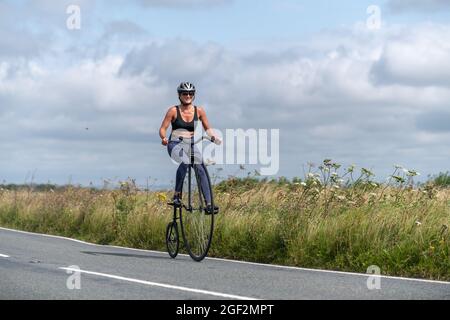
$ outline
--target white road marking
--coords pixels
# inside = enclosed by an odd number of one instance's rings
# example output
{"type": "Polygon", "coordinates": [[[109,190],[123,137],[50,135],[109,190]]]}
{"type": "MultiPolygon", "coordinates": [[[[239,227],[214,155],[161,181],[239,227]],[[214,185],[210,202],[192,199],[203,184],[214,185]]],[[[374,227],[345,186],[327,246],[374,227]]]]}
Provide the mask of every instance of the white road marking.
{"type": "Polygon", "coordinates": [[[102,245],[101,245],[90,243],[80,240],[69,238],[61,236],[52,235],[37,233],[19,230],[12,229],[1,227],[0,226],[0,230],[3,230],[15,232],[25,234],[34,235],[52,238],[68,240],[79,243],[88,245],[97,246],[104,246],[102,245]]]}
{"type": "MultiPolygon", "coordinates": [[[[269,264],[259,263],[217,258],[208,257],[204,260],[210,260],[221,261],[229,263],[236,263],[250,265],[261,266],[271,268],[285,269],[292,270],[316,272],[336,274],[353,276],[370,277],[377,277],[395,280],[399,280],[419,282],[450,285],[450,282],[444,281],[410,278],[391,276],[360,273],[356,273],[339,271],[318,269],[314,269],[298,267],[269,264]]],[[[102,245],[90,243],[83,241],[66,237],[43,234],[11,229],[0,227],[0,230],[10,231],[20,233],[40,236],[52,238],[68,240],[87,245],[108,248],[113,248],[158,254],[167,255],[167,252],[132,248],[108,245],[102,245]]],[[[189,255],[183,254],[178,254],[181,256],[189,257],[189,255]]]]}
{"type": "Polygon", "coordinates": [[[104,277],[119,280],[125,281],[147,285],[182,291],[195,293],[207,295],[211,295],[223,298],[227,298],[241,300],[257,300],[259,299],[248,297],[228,294],[211,291],[191,288],[171,285],[160,283],[141,280],[113,275],[102,273],[83,270],[70,268],[65,268],[61,267],[58,269],[69,271],[82,273],[104,277]]]}
{"type": "Polygon", "coordinates": [[[9,258],[9,256],[8,255],[0,254],[0,257],[5,258],[9,258]]]}

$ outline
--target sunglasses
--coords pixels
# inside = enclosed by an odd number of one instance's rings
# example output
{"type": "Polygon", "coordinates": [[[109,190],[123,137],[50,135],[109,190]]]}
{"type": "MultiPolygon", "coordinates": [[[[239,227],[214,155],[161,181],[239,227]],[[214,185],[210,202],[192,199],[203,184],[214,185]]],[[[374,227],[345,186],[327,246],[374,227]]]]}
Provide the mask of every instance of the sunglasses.
{"type": "Polygon", "coordinates": [[[187,95],[191,96],[194,96],[195,94],[195,92],[183,92],[182,95],[185,96],[189,96],[187,95]]]}

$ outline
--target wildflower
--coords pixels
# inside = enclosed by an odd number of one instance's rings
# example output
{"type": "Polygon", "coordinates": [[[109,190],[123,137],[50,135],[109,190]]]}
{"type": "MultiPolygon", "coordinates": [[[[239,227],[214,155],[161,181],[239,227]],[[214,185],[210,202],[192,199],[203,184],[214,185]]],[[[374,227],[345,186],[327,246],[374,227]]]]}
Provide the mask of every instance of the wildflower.
{"type": "Polygon", "coordinates": [[[166,194],[162,193],[159,193],[157,194],[159,201],[163,202],[167,201],[167,197],[166,194]]]}
{"type": "Polygon", "coordinates": [[[332,166],[333,168],[338,169],[342,166],[341,165],[336,163],[333,163],[332,166]]]}
{"type": "Polygon", "coordinates": [[[415,221],[415,223],[418,227],[419,226],[422,224],[420,221],[415,221]]]}
{"type": "Polygon", "coordinates": [[[394,176],[393,174],[392,179],[393,177],[396,181],[400,183],[404,183],[405,181],[405,179],[404,178],[399,176],[394,176]]]}
{"type": "Polygon", "coordinates": [[[416,170],[408,170],[407,172],[407,176],[415,176],[420,175],[420,173],[415,171],[416,170]]]}
{"type": "Polygon", "coordinates": [[[361,168],[361,172],[366,175],[369,176],[374,176],[374,173],[371,171],[365,168],[361,168]]]}

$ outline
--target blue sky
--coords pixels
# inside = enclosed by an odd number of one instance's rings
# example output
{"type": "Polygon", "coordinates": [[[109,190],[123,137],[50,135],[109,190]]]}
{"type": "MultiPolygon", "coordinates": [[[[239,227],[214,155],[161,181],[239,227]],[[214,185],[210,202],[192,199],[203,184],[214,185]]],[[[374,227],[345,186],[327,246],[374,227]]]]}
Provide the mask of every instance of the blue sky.
{"type": "Polygon", "coordinates": [[[114,20],[121,20],[125,17],[132,17],[132,21],[143,28],[155,37],[172,37],[193,38],[199,41],[214,41],[226,45],[231,45],[245,41],[257,41],[266,42],[284,40],[290,41],[308,37],[324,29],[332,29],[343,26],[351,26],[357,22],[365,22],[368,16],[366,10],[371,5],[377,5],[381,8],[384,22],[389,24],[404,23],[410,24],[426,21],[440,22],[447,21],[450,17],[450,10],[445,10],[426,12],[393,13],[386,4],[386,1],[357,1],[351,0],[337,1],[321,0],[315,1],[275,0],[243,1],[235,0],[222,5],[199,7],[182,10],[179,5],[176,10],[172,7],[145,7],[129,4],[125,6],[115,6],[105,2],[99,4],[96,19],[104,22],[114,20]]]}
{"type": "MultiPolygon", "coordinates": [[[[280,170],[275,176],[301,176],[303,164],[332,158],[344,165],[355,164],[373,169],[383,181],[396,163],[423,173],[420,178],[449,169],[450,120],[450,68],[447,63],[450,59],[450,2],[440,0],[328,1],[256,0],[136,0],[130,1],[70,0],[7,0],[0,3],[0,168],[0,181],[21,183],[34,174],[34,181],[64,183],[68,182],[101,184],[103,178],[120,179],[134,176],[141,184],[151,175],[158,185],[171,185],[176,167],[170,161],[158,138],[158,129],[167,107],[178,102],[173,88],[183,79],[195,82],[198,89],[197,103],[204,106],[213,126],[222,131],[239,128],[280,129],[280,170]],[[66,8],[71,3],[81,7],[81,30],[70,31],[66,27],[66,8]],[[381,8],[381,30],[369,30],[366,25],[368,7],[374,4],[381,8]]],[[[224,174],[242,173],[236,164],[223,167],[224,174]]]]}

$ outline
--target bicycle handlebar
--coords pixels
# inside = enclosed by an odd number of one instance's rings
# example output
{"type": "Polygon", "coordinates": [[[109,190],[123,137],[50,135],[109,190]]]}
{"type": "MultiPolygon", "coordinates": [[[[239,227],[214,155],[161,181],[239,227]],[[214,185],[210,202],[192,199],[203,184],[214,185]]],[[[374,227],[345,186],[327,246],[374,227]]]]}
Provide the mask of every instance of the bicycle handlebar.
{"type": "MultiPolygon", "coordinates": [[[[214,135],[213,137],[206,136],[203,136],[195,141],[193,141],[189,142],[192,144],[196,144],[203,140],[209,140],[209,141],[214,143],[215,139],[214,135]]],[[[190,143],[188,142],[184,142],[185,138],[187,140],[192,140],[193,137],[191,138],[178,137],[178,140],[169,140],[172,141],[178,141],[186,143],[190,143]]]]}

